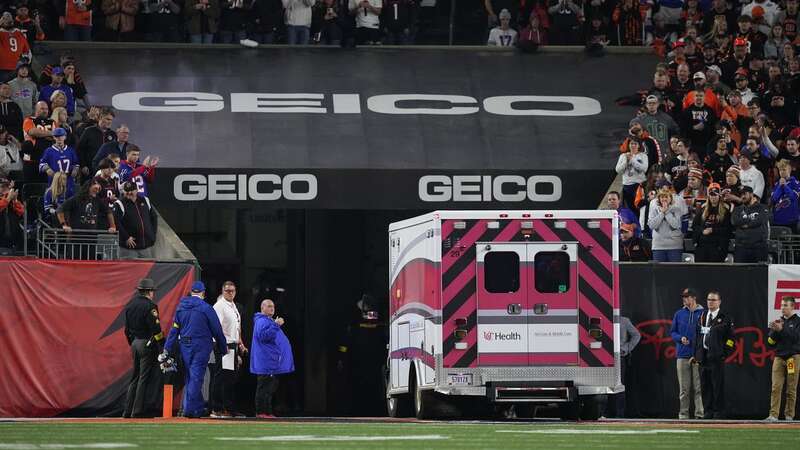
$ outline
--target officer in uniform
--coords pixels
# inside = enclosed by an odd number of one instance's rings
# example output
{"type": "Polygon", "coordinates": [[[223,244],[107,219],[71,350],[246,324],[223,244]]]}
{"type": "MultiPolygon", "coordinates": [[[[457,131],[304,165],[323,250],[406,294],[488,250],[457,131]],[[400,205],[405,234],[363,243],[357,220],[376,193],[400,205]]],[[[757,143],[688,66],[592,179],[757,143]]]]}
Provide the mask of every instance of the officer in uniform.
{"type": "Polygon", "coordinates": [[[170,353],[175,353],[175,345],[179,344],[185,375],[184,397],[182,406],[185,417],[201,417],[205,415],[205,402],[202,392],[202,386],[207,366],[212,350],[218,358],[227,352],[227,344],[217,315],[213,308],[204,301],[205,293],[205,286],[200,280],[192,285],[190,296],[182,298],[175,314],[175,318],[166,342],[164,352],[164,358],[168,357],[170,353]],[[215,349],[212,337],[216,342],[215,349]]]}
{"type": "Polygon", "coordinates": [[[137,287],[138,295],[125,307],[125,334],[131,349],[133,364],[133,374],[128,389],[123,417],[154,417],[157,401],[159,395],[160,375],[157,358],[164,339],[159,319],[158,308],[153,302],[155,287],[152,279],[145,278],[140,280],[137,287]]]}
{"type": "Polygon", "coordinates": [[[349,368],[352,392],[350,404],[352,409],[349,413],[368,416],[385,414],[385,394],[383,382],[387,352],[388,334],[386,324],[381,322],[374,298],[368,294],[364,294],[356,305],[359,311],[358,320],[347,328],[343,342],[339,346],[339,361],[336,366],[341,373],[349,368]]]}
{"type": "Polygon", "coordinates": [[[701,390],[704,409],[704,419],[725,419],[724,376],[724,360],[735,350],[734,333],[734,324],[730,316],[720,310],[721,300],[721,294],[715,290],[711,290],[707,295],[707,309],[702,312],[698,323],[695,343],[695,360],[701,364],[700,371],[701,390]]]}

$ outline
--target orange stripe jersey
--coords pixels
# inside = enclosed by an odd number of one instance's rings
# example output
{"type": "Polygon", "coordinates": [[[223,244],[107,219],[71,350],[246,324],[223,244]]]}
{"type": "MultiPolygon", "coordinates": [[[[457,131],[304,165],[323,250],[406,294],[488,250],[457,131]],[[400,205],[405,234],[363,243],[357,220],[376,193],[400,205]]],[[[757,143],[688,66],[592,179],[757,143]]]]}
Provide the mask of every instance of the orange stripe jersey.
{"type": "Polygon", "coordinates": [[[8,30],[0,29],[0,70],[9,71],[14,71],[21,56],[26,56],[30,59],[30,49],[28,41],[23,31],[15,28],[8,30]]]}

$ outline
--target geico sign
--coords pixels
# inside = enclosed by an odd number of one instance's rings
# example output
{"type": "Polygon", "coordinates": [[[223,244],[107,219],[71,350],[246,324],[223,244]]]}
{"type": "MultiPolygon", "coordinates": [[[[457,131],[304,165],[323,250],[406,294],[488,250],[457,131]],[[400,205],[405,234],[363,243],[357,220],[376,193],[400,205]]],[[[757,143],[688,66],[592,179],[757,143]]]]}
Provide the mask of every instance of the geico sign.
{"type": "Polygon", "coordinates": [[[209,175],[195,174],[181,174],[174,179],[174,197],[180,201],[196,201],[209,200],[228,201],[243,200],[272,201],[282,199],[300,201],[312,200],[316,198],[318,189],[317,178],[311,174],[288,174],[282,177],[275,174],[213,174],[209,175]]]}
{"type": "Polygon", "coordinates": [[[533,176],[526,178],[516,175],[485,176],[477,175],[458,175],[454,176],[440,175],[427,175],[419,178],[418,189],[419,197],[422,201],[435,202],[461,201],[466,202],[520,202],[528,200],[536,202],[555,202],[561,199],[562,192],[562,184],[559,177],[550,175],[533,176]],[[540,194],[540,189],[548,193],[540,194]]]}
{"type": "MultiPolygon", "coordinates": [[[[499,96],[488,97],[480,101],[472,96],[435,94],[389,94],[366,97],[367,110],[377,113],[397,115],[419,114],[424,115],[467,115],[479,112],[481,107],[488,113],[506,116],[547,116],[570,117],[595,115],[601,113],[601,105],[597,100],[588,97],[527,95],[499,96]]],[[[230,93],[230,111],[250,113],[313,113],[358,114],[362,112],[361,94],[283,93],[230,93]]],[[[125,92],[112,96],[112,104],[117,110],[160,112],[216,112],[225,109],[225,99],[219,94],[196,92],[125,92]]]]}

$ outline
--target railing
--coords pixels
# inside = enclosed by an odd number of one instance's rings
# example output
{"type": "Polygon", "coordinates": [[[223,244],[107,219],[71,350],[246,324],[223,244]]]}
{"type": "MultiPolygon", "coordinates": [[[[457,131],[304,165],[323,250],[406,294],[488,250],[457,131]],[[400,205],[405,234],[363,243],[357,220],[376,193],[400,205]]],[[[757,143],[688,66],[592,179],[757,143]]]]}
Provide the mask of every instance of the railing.
{"type": "Polygon", "coordinates": [[[36,243],[38,257],[52,259],[95,260],[114,260],[119,259],[118,233],[101,230],[88,230],[74,229],[68,232],[61,229],[51,227],[42,220],[38,220],[38,227],[36,243]]]}

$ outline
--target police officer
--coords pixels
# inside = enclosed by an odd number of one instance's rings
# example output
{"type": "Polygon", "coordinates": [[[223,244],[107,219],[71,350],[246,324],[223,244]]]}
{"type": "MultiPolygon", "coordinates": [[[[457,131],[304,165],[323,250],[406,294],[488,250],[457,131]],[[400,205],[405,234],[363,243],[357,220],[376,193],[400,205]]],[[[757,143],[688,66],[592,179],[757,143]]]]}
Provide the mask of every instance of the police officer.
{"type": "Polygon", "coordinates": [[[133,364],[133,374],[128,389],[123,417],[153,417],[157,404],[160,376],[157,359],[163,340],[163,335],[159,319],[158,308],[153,302],[155,287],[152,279],[145,278],[140,280],[137,287],[138,295],[125,307],[125,334],[131,349],[133,364]]]}
{"type": "Polygon", "coordinates": [[[170,352],[175,353],[175,346],[178,342],[185,372],[185,380],[184,397],[182,406],[185,417],[201,417],[205,415],[205,403],[202,392],[202,387],[207,364],[212,350],[219,357],[227,352],[227,344],[217,315],[213,308],[204,301],[205,293],[205,287],[201,280],[192,284],[190,296],[182,298],[175,314],[175,318],[166,342],[164,352],[166,358],[170,352]],[[215,349],[212,337],[216,342],[215,349]]]}

